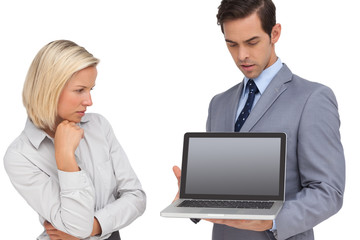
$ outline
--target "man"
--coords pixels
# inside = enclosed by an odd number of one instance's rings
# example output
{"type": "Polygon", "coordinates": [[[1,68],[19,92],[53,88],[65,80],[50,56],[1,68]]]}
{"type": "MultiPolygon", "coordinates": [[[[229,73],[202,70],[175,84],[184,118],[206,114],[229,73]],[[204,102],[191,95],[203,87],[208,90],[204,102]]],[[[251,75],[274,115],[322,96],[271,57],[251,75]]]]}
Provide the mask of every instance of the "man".
{"type": "MultiPolygon", "coordinates": [[[[307,240],[314,239],[313,227],[337,212],[341,208],[342,204],[345,181],[345,161],[339,133],[340,123],[335,96],[329,88],[320,84],[305,80],[293,74],[287,66],[275,54],[275,44],[281,35],[281,24],[276,24],[275,7],[271,0],[223,0],[220,5],[217,17],[226,41],[227,46],[237,66],[245,76],[242,82],[226,91],[215,96],[210,103],[207,124],[207,131],[273,132],[285,132],[287,136],[286,202],[275,220],[248,221],[244,220],[208,220],[214,223],[213,234],[213,240],[252,239],[302,239],[307,240]]],[[[180,180],[180,170],[177,166],[173,168],[176,177],[180,180]]]]}

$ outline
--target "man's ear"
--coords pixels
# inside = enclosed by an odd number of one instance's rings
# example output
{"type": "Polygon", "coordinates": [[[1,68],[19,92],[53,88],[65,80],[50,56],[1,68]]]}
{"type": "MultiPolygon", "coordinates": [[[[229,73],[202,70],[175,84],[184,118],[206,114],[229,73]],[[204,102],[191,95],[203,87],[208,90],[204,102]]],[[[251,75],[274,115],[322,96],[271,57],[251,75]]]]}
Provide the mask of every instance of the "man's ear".
{"type": "Polygon", "coordinates": [[[279,40],[281,33],[281,26],[278,22],[278,24],[274,25],[272,29],[271,36],[271,43],[274,44],[279,40]]]}

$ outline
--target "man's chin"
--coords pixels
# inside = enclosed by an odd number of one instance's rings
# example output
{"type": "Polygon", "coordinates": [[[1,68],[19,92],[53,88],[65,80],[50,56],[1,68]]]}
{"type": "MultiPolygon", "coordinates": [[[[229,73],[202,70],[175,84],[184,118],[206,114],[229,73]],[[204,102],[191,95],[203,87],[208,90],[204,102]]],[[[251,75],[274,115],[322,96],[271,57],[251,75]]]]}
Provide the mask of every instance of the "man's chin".
{"type": "Polygon", "coordinates": [[[257,70],[256,72],[256,69],[250,70],[252,71],[247,71],[243,69],[240,67],[241,72],[245,75],[244,76],[248,78],[249,79],[253,79],[257,78],[260,74],[257,70]]]}

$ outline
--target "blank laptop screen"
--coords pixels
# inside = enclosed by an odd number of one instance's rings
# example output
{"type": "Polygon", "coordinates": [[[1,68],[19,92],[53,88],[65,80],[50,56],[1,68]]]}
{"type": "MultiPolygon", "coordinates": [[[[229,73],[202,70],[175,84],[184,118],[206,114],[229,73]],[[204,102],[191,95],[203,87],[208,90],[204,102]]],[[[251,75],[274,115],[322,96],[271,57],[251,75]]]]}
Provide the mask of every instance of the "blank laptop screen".
{"type": "Polygon", "coordinates": [[[280,172],[281,142],[281,138],[257,137],[212,137],[208,138],[204,137],[189,137],[188,141],[185,191],[184,194],[223,195],[259,195],[264,196],[269,195],[274,196],[279,195],[280,188],[279,183],[281,179],[280,172]]]}

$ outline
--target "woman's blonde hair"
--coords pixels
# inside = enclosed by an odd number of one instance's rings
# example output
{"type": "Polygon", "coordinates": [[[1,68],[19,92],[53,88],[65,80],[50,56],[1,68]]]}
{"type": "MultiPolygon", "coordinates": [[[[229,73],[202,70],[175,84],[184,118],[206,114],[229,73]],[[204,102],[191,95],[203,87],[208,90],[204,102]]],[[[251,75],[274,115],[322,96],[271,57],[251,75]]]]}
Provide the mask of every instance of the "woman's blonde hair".
{"type": "Polygon", "coordinates": [[[77,72],[83,69],[91,66],[95,66],[99,63],[99,59],[96,58],[84,48],[71,41],[65,40],[58,40],[49,43],[41,49],[35,57],[28,71],[23,89],[23,103],[27,111],[28,116],[35,126],[42,129],[49,129],[53,131],[55,126],[55,122],[57,115],[57,108],[59,97],[67,81],[77,72]]]}

